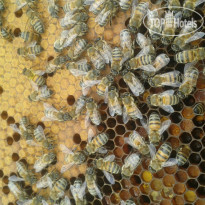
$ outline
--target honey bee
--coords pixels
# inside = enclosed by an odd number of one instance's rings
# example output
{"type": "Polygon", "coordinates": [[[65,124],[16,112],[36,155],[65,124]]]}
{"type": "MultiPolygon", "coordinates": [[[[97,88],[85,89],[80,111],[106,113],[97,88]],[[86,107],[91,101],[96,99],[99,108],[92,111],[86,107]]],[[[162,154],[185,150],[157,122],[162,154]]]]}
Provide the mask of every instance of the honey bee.
{"type": "Polygon", "coordinates": [[[51,190],[50,189],[50,193],[49,195],[51,200],[54,202],[58,201],[58,200],[64,196],[66,188],[67,188],[68,184],[67,180],[65,178],[61,178],[55,182],[51,190]]]}
{"type": "Polygon", "coordinates": [[[74,184],[70,186],[70,189],[73,196],[75,200],[76,205],[86,205],[87,203],[86,199],[84,198],[86,186],[86,182],[82,183],[82,180],[80,179],[76,179],[74,182],[74,184]]]}
{"type": "Polygon", "coordinates": [[[75,60],[79,58],[83,52],[87,49],[88,45],[88,44],[87,40],[83,39],[77,39],[71,46],[68,50],[67,56],[69,60],[75,60]]]}
{"type": "Polygon", "coordinates": [[[148,126],[142,119],[141,122],[142,124],[148,132],[148,134],[149,140],[151,144],[158,145],[161,139],[161,136],[166,129],[170,126],[171,122],[171,120],[166,120],[161,123],[160,117],[158,113],[156,112],[152,112],[149,117],[148,124],[148,126]]]}
{"type": "Polygon", "coordinates": [[[89,11],[93,13],[95,15],[99,14],[103,9],[106,3],[106,0],[94,0],[94,1],[91,5],[89,9],[89,11]]]}
{"type": "Polygon", "coordinates": [[[169,10],[175,12],[173,13],[178,13],[176,12],[180,11],[181,7],[180,9],[181,5],[179,0],[169,0],[168,2],[168,6],[169,10]]]}
{"type": "Polygon", "coordinates": [[[20,36],[24,41],[25,42],[29,44],[34,44],[34,43],[38,44],[39,43],[41,39],[41,35],[37,33],[33,32],[25,31],[23,32],[22,33],[21,31],[20,36]]]}
{"type": "Polygon", "coordinates": [[[63,49],[71,45],[77,37],[80,37],[86,34],[88,30],[88,28],[87,24],[83,22],[80,22],[75,25],[74,26],[74,27],[69,30],[63,30],[59,39],[57,39],[54,43],[54,48],[56,52],[62,52],[63,49]]]}
{"type": "Polygon", "coordinates": [[[102,38],[99,38],[95,40],[95,47],[104,59],[106,64],[110,64],[108,63],[111,62],[112,58],[111,59],[112,51],[112,50],[110,46],[106,41],[102,40],[102,38]]]}
{"type": "Polygon", "coordinates": [[[70,29],[76,24],[79,22],[85,22],[87,21],[89,17],[87,13],[83,11],[79,11],[75,13],[66,13],[65,17],[64,18],[60,20],[60,23],[61,27],[68,29],[70,29]]]}
{"type": "Polygon", "coordinates": [[[112,19],[116,14],[119,8],[119,6],[118,1],[114,0],[110,0],[112,1],[107,1],[104,6],[104,7],[98,15],[95,20],[95,22],[96,22],[102,27],[106,26],[107,23],[110,22],[110,25],[112,19]]]}
{"type": "Polygon", "coordinates": [[[155,75],[155,76],[148,79],[149,84],[151,85],[149,86],[156,87],[166,86],[179,87],[181,84],[181,78],[182,80],[181,73],[178,71],[173,71],[171,72],[170,72],[162,74],[155,75]]]}
{"type": "Polygon", "coordinates": [[[36,32],[40,34],[44,33],[45,31],[44,25],[43,22],[39,16],[38,12],[34,10],[29,7],[29,9],[27,9],[26,13],[30,21],[29,21],[31,26],[34,30],[36,32]]]}
{"type": "Polygon", "coordinates": [[[135,202],[133,200],[129,199],[130,200],[123,201],[122,200],[120,205],[135,205],[135,202]]]}
{"type": "Polygon", "coordinates": [[[91,70],[89,71],[88,71],[86,75],[82,77],[82,80],[80,81],[80,85],[82,89],[83,95],[87,95],[89,91],[90,88],[95,85],[99,83],[101,81],[96,79],[100,76],[100,71],[98,70],[91,70]]]}
{"type": "Polygon", "coordinates": [[[58,14],[59,12],[59,8],[60,8],[58,4],[58,0],[48,0],[48,11],[52,18],[59,18],[58,14]]]}
{"type": "Polygon", "coordinates": [[[153,106],[158,106],[160,107],[167,112],[172,113],[174,112],[174,110],[171,105],[175,105],[179,103],[180,99],[177,95],[174,95],[174,90],[168,90],[166,91],[165,91],[160,94],[154,94],[150,96],[148,96],[147,100],[148,104],[151,104],[153,106]]]}
{"type": "Polygon", "coordinates": [[[112,82],[113,84],[114,78],[111,74],[109,75],[108,75],[102,78],[101,81],[97,86],[97,94],[101,96],[103,96],[107,95],[108,91],[108,87],[111,86],[112,82]]]}
{"type": "Polygon", "coordinates": [[[29,197],[25,190],[23,189],[22,188],[19,184],[15,182],[9,181],[8,186],[10,190],[18,200],[17,202],[22,203],[26,202],[29,198],[29,197]]]}
{"type": "Polygon", "coordinates": [[[162,31],[162,35],[161,40],[164,45],[169,45],[174,37],[176,28],[175,21],[177,20],[174,20],[181,17],[177,15],[180,13],[180,12],[174,15],[173,12],[167,12],[165,15],[165,21],[162,31]]]}
{"type": "Polygon", "coordinates": [[[88,63],[86,59],[82,59],[76,62],[70,62],[66,64],[67,71],[68,70],[70,71],[72,75],[77,76],[85,76],[88,72],[89,71],[91,70],[91,65],[89,64],[88,63]]]}
{"type": "Polygon", "coordinates": [[[122,94],[121,97],[123,105],[123,121],[126,125],[127,121],[128,123],[129,117],[133,119],[142,119],[142,115],[140,111],[137,107],[137,106],[134,101],[134,98],[129,94],[131,93],[126,92],[122,94]]]}
{"type": "Polygon", "coordinates": [[[54,92],[45,85],[38,88],[37,86],[33,92],[28,96],[28,98],[32,103],[32,101],[35,102],[43,100],[50,98],[53,94],[54,92]]]}
{"type": "Polygon", "coordinates": [[[33,8],[34,7],[36,2],[38,1],[36,0],[16,0],[16,4],[17,6],[16,11],[17,11],[25,7],[26,6],[31,7],[29,8],[33,8]]]}
{"type": "Polygon", "coordinates": [[[101,133],[94,137],[94,133],[93,133],[92,129],[89,129],[88,134],[88,142],[85,148],[85,149],[88,154],[89,155],[94,154],[96,152],[102,153],[103,154],[107,152],[108,151],[101,146],[105,145],[108,141],[108,135],[105,133],[101,133]]]}
{"type": "Polygon", "coordinates": [[[37,172],[37,173],[42,171],[45,168],[55,161],[56,157],[56,154],[52,152],[47,153],[49,154],[45,154],[40,157],[35,161],[34,166],[35,172],[37,172]]]}
{"type": "Polygon", "coordinates": [[[48,205],[48,203],[47,203],[45,198],[44,197],[40,195],[35,195],[37,196],[33,197],[30,199],[26,201],[24,201],[26,202],[22,204],[28,205],[26,204],[31,205],[36,205],[40,204],[44,205],[48,205]]]}
{"type": "Polygon", "coordinates": [[[38,189],[45,188],[49,187],[51,189],[54,183],[59,179],[60,179],[60,173],[56,170],[55,169],[53,170],[42,177],[40,179],[36,184],[36,186],[38,189]]]}
{"type": "Polygon", "coordinates": [[[123,59],[122,63],[123,63],[132,57],[133,57],[134,52],[133,48],[133,44],[131,36],[131,32],[127,29],[125,29],[121,31],[120,34],[120,44],[123,50],[123,59]]]}
{"type": "Polygon", "coordinates": [[[11,42],[13,41],[14,36],[11,29],[1,27],[1,34],[2,38],[3,38],[8,41],[11,42]]]}
{"type": "Polygon", "coordinates": [[[132,5],[133,1],[134,0],[120,0],[119,3],[120,6],[123,11],[125,11],[129,10],[132,5]]]}
{"type": "Polygon", "coordinates": [[[71,205],[71,202],[69,198],[67,197],[69,196],[66,196],[62,199],[61,200],[59,205],[71,205]]]}
{"type": "Polygon", "coordinates": [[[25,139],[27,144],[32,146],[36,146],[37,145],[34,141],[33,136],[34,131],[34,127],[30,122],[28,118],[29,117],[23,116],[25,117],[22,117],[20,121],[20,124],[19,129],[16,124],[11,124],[10,126],[13,130],[21,135],[23,139],[25,139]]]}
{"type": "Polygon", "coordinates": [[[179,149],[176,156],[177,164],[179,166],[183,166],[187,161],[189,157],[191,151],[190,147],[186,145],[181,145],[179,149]]]}
{"type": "Polygon", "coordinates": [[[191,46],[188,44],[199,39],[203,37],[205,34],[204,32],[194,32],[193,34],[194,28],[192,26],[188,25],[184,27],[180,32],[179,36],[176,37],[173,42],[171,46],[173,50],[177,52],[177,51],[190,49],[191,46]]]}
{"type": "Polygon", "coordinates": [[[94,162],[94,166],[96,166],[96,168],[102,170],[104,174],[107,179],[111,184],[115,184],[115,180],[112,174],[119,174],[121,171],[121,167],[115,162],[112,161],[116,158],[115,157],[114,155],[108,155],[107,157],[103,158],[96,159],[94,162]]]}
{"type": "Polygon", "coordinates": [[[203,47],[199,47],[199,48],[188,50],[183,51],[176,54],[174,58],[176,62],[180,63],[184,63],[195,62],[201,60],[203,60],[205,57],[205,48],[203,47]]]}
{"type": "Polygon", "coordinates": [[[143,19],[146,14],[148,10],[149,4],[146,2],[142,2],[138,4],[136,5],[138,6],[133,6],[133,10],[132,11],[131,16],[128,27],[129,27],[130,31],[134,33],[136,33],[140,26],[141,26],[143,19]]]}
{"type": "Polygon", "coordinates": [[[202,0],[196,0],[192,1],[188,0],[185,0],[183,4],[183,9],[184,7],[183,12],[183,17],[185,18],[189,18],[192,14],[196,7],[205,2],[202,0]]]}
{"type": "Polygon", "coordinates": [[[116,87],[112,86],[108,88],[108,104],[109,112],[112,117],[116,114],[118,115],[122,115],[122,107],[121,102],[119,96],[119,94],[116,87]]]}
{"type": "Polygon", "coordinates": [[[24,68],[22,73],[31,81],[31,84],[41,87],[45,85],[46,84],[46,80],[45,77],[42,76],[40,72],[39,74],[39,71],[35,71],[31,69],[24,68]]]}
{"type": "Polygon", "coordinates": [[[86,104],[86,101],[87,97],[82,95],[82,96],[79,97],[76,102],[73,109],[75,114],[73,115],[78,116],[79,116],[84,109],[86,104]]]}
{"type": "Polygon", "coordinates": [[[28,169],[28,168],[24,163],[19,161],[20,162],[16,162],[16,165],[18,173],[20,177],[18,177],[14,175],[9,177],[9,180],[14,182],[23,181],[24,181],[32,185],[35,184],[36,184],[37,180],[36,176],[32,173],[32,171],[28,169]]]}
{"type": "Polygon", "coordinates": [[[152,156],[152,158],[150,162],[149,169],[152,173],[155,173],[162,169],[163,167],[167,167],[171,166],[176,165],[176,160],[173,158],[169,158],[172,151],[172,148],[170,143],[166,142],[162,144],[156,153],[154,152],[156,151],[150,149],[150,153],[152,156]]]}
{"type": "Polygon", "coordinates": [[[73,13],[77,11],[78,10],[83,10],[84,8],[84,1],[86,0],[70,0],[72,1],[68,1],[64,6],[63,9],[65,13],[73,13]]]}
{"type": "Polygon", "coordinates": [[[193,111],[196,115],[201,115],[205,114],[205,105],[204,104],[200,102],[201,103],[198,103],[194,106],[193,111]]]}
{"type": "Polygon", "coordinates": [[[112,54],[111,68],[111,72],[114,76],[118,75],[122,68],[123,60],[123,53],[121,48],[119,47],[115,47],[114,49],[113,47],[112,54]]]}
{"type": "Polygon", "coordinates": [[[153,41],[156,41],[160,39],[161,37],[162,26],[158,23],[156,22],[160,22],[160,18],[158,12],[156,10],[150,11],[152,10],[148,10],[148,16],[147,14],[148,22],[147,20],[148,28],[150,29],[148,29],[150,36],[153,41]]]}
{"type": "Polygon", "coordinates": [[[5,0],[0,0],[0,11],[1,11],[5,10],[4,1],[5,0]]]}
{"type": "Polygon", "coordinates": [[[125,138],[125,142],[127,143],[134,148],[138,150],[140,154],[144,155],[148,155],[149,153],[149,148],[148,144],[146,144],[144,140],[140,135],[138,132],[134,131],[132,132],[131,132],[128,138],[125,138]]]}
{"type": "Polygon", "coordinates": [[[122,165],[122,169],[121,173],[123,177],[128,178],[133,175],[134,171],[138,166],[139,165],[141,160],[140,159],[139,155],[134,153],[125,158],[125,162],[123,166],[122,165]]]}
{"type": "Polygon", "coordinates": [[[34,60],[36,57],[37,56],[43,51],[44,51],[44,47],[43,49],[40,45],[36,45],[36,42],[33,43],[25,47],[21,47],[17,49],[17,54],[24,57],[25,58],[30,60],[34,60]]]}
{"type": "Polygon", "coordinates": [[[73,120],[72,119],[71,115],[67,112],[62,111],[63,108],[59,110],[58,110],[53,106],[46,103],[44,103],[44,112],[45,116],[42,119],[42,121],[58,121],[62,122],[67,121],[73,120]]]}
{"type": "Polygon", "coordinates": [[[86,101],[86,108],[87,110],[85,122],[86,122],[86,125],[90,123],[89,122],[90,120],[93,124],[98,125],[100,124],[102,120],[101,117],[100,112],[99,112],[97,103],[92,99],[94,98],[87,98],[86,101]]]}
{"type": "Polygon", "coordinates": [[[88,56],[93,64],[97,70],[104,70],[105,68],[105,61],[104,59],[100,54],[95,47],[91,46],[93,47],[88,48],[87,53],[88,56]]]}
{"type": "Polygon", "coordinates": [[[65,145],[61,144],[60,143],[60,148],[64,154],[66,154],[65,158],[65,162],[69,164],[67,164],[62,166],[61,171],[61,173],[63,173],[68,170],[74,165],[80,165],[84,163],[87,159],[87,155],[82,151],[78,151],[74,152],[66,147],[65,145]]]}
{"type": "Polygon", "coordinates": [[[180,98],[184,98],[190,94],[193,90],[197,83],[198,78],[199,74],[199,72],[197,68],[193,67],[191,63],[187,64],[186,64],[184,68],[184,78],[181,85],[180,86],[178,90],[177,94],[180,98]]]}
{"type": "Polygon", "coordinates": [[[86,170],[85,179],[89,193],[93,196],[97,196],[101,199],[103,198],[101,193],[96,182],[97,181],[96,172],[95,174],[95,169],[92,167],[88,167],[86,170]]]}
{"type": "Polygon", "coordinates": [[[138,96],[144,92],[145,90],[144,86],[142,85],[140,81],[133,73],[128,71],[129,70],[124,70],[123,73],[123,79],[130,89],[135,96],[138,96]]]}
{"type": "Polygon", "coordinates": [[[42,126],[38,125],[34,130],[34,136],[36,140],[36,141],[41,143],[43,147],[49,150],[54,149],[55,147],[54,140],[50,137],[46,137],[46,134],[45,134],[42,126]]]}

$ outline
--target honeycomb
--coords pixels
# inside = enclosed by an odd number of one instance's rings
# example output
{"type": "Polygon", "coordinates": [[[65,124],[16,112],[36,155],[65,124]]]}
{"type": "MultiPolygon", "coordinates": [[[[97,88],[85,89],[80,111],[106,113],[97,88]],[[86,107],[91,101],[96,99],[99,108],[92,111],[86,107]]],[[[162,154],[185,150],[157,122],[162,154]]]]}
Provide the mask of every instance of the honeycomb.
{"type": "MultiPolygon", "coordinates": [[[[56,137],[59,146],[56,148],[57,158],[57,162],[55,166],[59,171],[64,163],[64,154],[60,152],[59,145],[64,143],[69,149],[76,145],[82,149],[86,146],[87,132],[84,121],[85,116],[81,116],[77,121],[72,121],[64,123],[56,122],[40,122],[43,115],[43,107],[42,103],[29,102],[27,97],[30,93],[32,89],[29,81],[21,74],[23,69],[31,67],[35,69],[44,68],[48,60],[56,56],[53,48],[53,44],[60,34],[61,30],[58,20],[51,18],[47,11],[47,1],[39,0],[38,6],[38,10],[46,26],[46,30],[42,37],[41,45],[46,50],[34,61],[27,61],[23,58],[17,55],[16,50],[23,45],[23,41],[18,37],[19,33],[27,27],[27,17],[23,11],[15,12],[16,5],[14,0],[5,1],[6,10],[2,14],[4,21],[4,25],[12,29],[16,38],[14,38],[13,43],[9,43],[3,39],[0,39],[0,122],[1,126],[0,131],[0,179],[0,187],[2,191],[0,194],[0,204],[5,205],[11,205],[15,204],[16,199],[7,186],[8,182],[8,178],[11,174],[16,173],[16,167],[15,162],[19,160],[25,161],[30,165],[34,164],[36,158],[42,154],[42,148],[28,146],[25,141],[20,139],[20,135],[14,132],[8,125],[19,122],[22,116],[28,116],[32,124],[40,124],[46,127],[51,134],[56,137]]],[[[97,183],[104,196],[102,201],[87,193],[86,198],[89,204],[119,204],[121,200],[134,199],[136,203],[145,204],[157,204],[164,205],[172,204],[179,205],[186,204],[205,205],[205,116],[195,116],[193,112],[193,106],[198,102],[205,102],[205,75],[199,75],[197,86],[194,92],[174,107],[175,112],[170,115],[158,107],[157,109],[164,118],[170,118],[172,122],[171,126],[163,135],[163,139],[171,143],[173,149],[171,157],[175,157],[177,148],[182,144],[186,144],[190,146],[192,151],[188,161],[183,167],[174,166],[163,169],[152,175],[148,170],[149,159],[143,159],[141,164],[137,168],[132,176],[128,179],[124,179],[119,175],[115,176],[116,183],[113,185],[109,184],[101,171],[97,170],[97,183]]],[[[109,140],[105,147],[114,154],[119,165],[123,164],[125,158],[132,152],[132,148],[124,141],[131,131],[136,130],[144,137],[147,138],[146,132],[138,120],[131,120],[124,125],[121,116],[110,117],[107,105],[95,93],[95,89],[92,89],[91,95],[99,102],[99,106],[103,121],[96,129],[100,132],[104,131],[110,135],[109,140]]],[[[67,70],[62,69],[52,76],[48,76],[46,84],[56,92],[47,102],[54,105],[58,108],[65,107],[69,110],[77,98],[81,95],[80,78],[75,78],[67,70]]],[[[112,26],[101,27],[95,24],[94,16],[91,13],[88,22],[89,31],[86,38],[90,41],[100,36],[104,37],[107,42],[113,46],[119,45],[120,41],[119,34],[122,29],[126,28],[127,20],[130,16],[129,12],[124,13],[120,11],[112,22],[112,26]]],[[[139,108],[144,116],[148,116],[152,110],[156,110],[156,107],[151,107],[146,104],[146,97],[151,93],[160,93],[165,88],[152,88],[145,82],[146,92],[141,96],[137,98],[139,102],[139,108]]],[[[173,57],[174,53],[170,48],[159,45],[157,49],[157,54],[166,53],[171,57],[171,60],[164,71],[177,70],[183,72],[183,65],[173,61],[173,57]]],[[[86,168],[86,164],[75,166],[63,175],[72,185],[77,176],[84,179],[84,175],[86,168]]],[[[121,94],[128,89],[123,79],[119,78],[115,82],[121,94]]],[[[201,73],[203,67],[203,62],[199,62],[198,68],[201,73]]],[[[197,41],[197,45],[204,46],[205,40],[197,41]]],[[[204,16],[205,7],[197,11],[204,16]]],[[[27,193],[32,194],[31,187],[26,186],[27,193]]],[[[139,32],[145,33],[146,29],[142,26],[139,32]]],[[[154,0],[151,3],[154,8],[156,3],[154,0]]],[[[32,187],[33,191],[37,192],[36,188],[32,187]]],[[[66,194],[70,195],[69,189],[66,194]]],[[[65,2],[59,2],[63,5],[65,2]]]]}

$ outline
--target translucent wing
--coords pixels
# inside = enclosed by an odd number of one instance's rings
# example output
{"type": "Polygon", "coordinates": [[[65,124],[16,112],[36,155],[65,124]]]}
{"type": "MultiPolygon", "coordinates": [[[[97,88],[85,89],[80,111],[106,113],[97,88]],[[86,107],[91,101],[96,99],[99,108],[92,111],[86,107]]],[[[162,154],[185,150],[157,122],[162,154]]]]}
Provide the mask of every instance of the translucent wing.
{"type": "Polygon", "coordinates": [[[159,70],[164,67],[170,62],[170,58],[165,54],[161,54],[157,56],[153,64],[158,64],[157,70],[158,69],[159,70]]]}
{"type": "Polygon", "coordinates": [[[108,152],[106,148],[100,147],[102,148],[98,148],[97,152],[101,154],[106,154],[108,152]]]}
{"type": "Polygon", "coordinates": [[[105,90],[104,98],[104,102],[107,103],[108,103],[108,91],[109,87],[107,86],[105,90]]]}
{"type": "Polygon", "coordinates": [[[50,189],[52,188],[53,184],[53,182],[50,177],[47,177],[47,183],[50,189]]]}
{"type": "Polygon", "coordinates": [[[32,81],[30,81],[31,85],[35,91],[36,91],[40,90],[38,89],[38,85],[32,81]]]}
{"type": "Polygon", "coordinates": [[[60,148],[63,153],[69,154],[73,155],[74,154],[73,151],[66,147],[65,145],[61,144],[60,143],[60,148]]]}
{"type": "Polygon", "coordinates": [[[69,196],[65,196],[64,200],[63,198],[64,204],[65,205],[71,205],[71,202],[69,198],[67,197],[69,196]]]}
{"type": "Polygon", "coordinates": [[[34,74],[41,76],[45,74],[45,71],[41,70],[36,70],[32,72],[36,73],[34,74]]]}
{"type": "MultiPolygon", "coordinates": [[[[178,87],[182,84],[179,82],[163,82],[160,84],[164,85],[176,87],[178,87]]],[[[164,74],[159,75],[162,77],[166,76],[170,74],[170,75],[175,74],[173,75],[178,75],[182,74],[178,71],[171,71],[173,72],[169,72],[164,74]]]]}
{"type": "Polygon", "coordinates": [[[126,202],[122,200],[120,203],[120,205],[126,205],[126,202]]]}
{"type": "Polygon", "coordinates": [[[166,167],[173,166],[177,164],[177,159],[175,158],[170,158],[169,160],[162,164],[162,167],[166,167]]]}
{"type": "Polygon", "coordinates": [[[13,175],[8,178],[10,182],[11,181],[15,182],[22,181],[26,181],[22,178],[18,177],[14,175],[13,175]]]}
{"type": "Polygon", "coordinates": [[[46,138],[43,127],[40,125],[39,124],[35,130],[39,130],[37,131],[42,134],[41,135],[45,140],[46,138]]]}
{"type": "Polygon", "coordinates": [[[44,105],[44,109],[47,110],[51,110],[56,112],[60,112],[58,110],[51,105],[50,105],[46,103],[42,104],[44,105]]]}
{"type": "Polygon", "coordinates": [[[141,123],[144,128],[149,132],[149,128],[147,122],[148,121],[144,118],[140,120],[141,123]]]}
{"type": "Polygon", "coordinates": [[[22,1],[20,0],[16,0],[17,7],[16,10],[17,11],[21,9],[25,6],[26,6],[27,2],[26,1],[22,3],[22,1]]]}
{"type": "Polygon", "coordinates": [[[109,112],[112,117],[115,115],[115,111],[113,107],[114,106],[111,106],[108,102],[109,112]]]}
{"type": "Polygon", "coordinates": [[[148,146],[149,148],[151,158],[155,158],[154,157],[156,153],[156,149],[154,145],[153,144],[149,144],[148,146]]]}
{"type": "Polygon", "coordinates": [[[115,157],[115,155],[109,155],[103,159],[105,160],[103,161],[108,162],[109,161],[110,162],[114,161],[115,157]]]}
{"type": "Polygon", "coordinates": [[[84,3],[84,5],[90,5],[94,3],[96,1],[94,0],[85,0],[84,3]]]}
{"type": "Polygon", "coordinates": [[[85,125],[87,128],[90,124],[90,118],[88,110],[86,113],[85,121],[85,125]]]}
{"type": "Polygon", "coordinates": [[[50,177],[44,176],[46,177],[42,177],[37,183],[36,186],[38,189],[43,188],[49,187],[48,186],[48,180],[46,180],[50,177]]]}
{"type": "Polygon", "coordinates": [[[78,193],[79,200],[80,198],[82,201],[85,194],[86,186],[86,182],[84,182],[81,187],[78,193]]]}
{"type": "Polygon", "coordinates": [[[123,121],[125,125],[129,120],[129,116],[128,116],[126,108],[123,106],[123,121]]]}
{"type": "Polygon", "coordinates": [[[72,35],[67,38],[66,39],[66,40],[63,45],[64,48],[69,46],[73,43],[74,39],[77,39],[75,38],[79,35],[76,34],[74,34],[72,35]]]}
{"type": "Polygon", "coordinates": [[[160,135],[161,134],[167,129],[168,129],[171,124],[171,120],[167,120],[163,122],[159,131],[160,135]]]}
{"type": "Polygon", "coordinates": [[[131,90],[135,96],[139,96],[139,94],[144,92],[145,90],[143,86],[139,80],[138,81],[137,77],[132,76],[132,83],[128,83],[129,86],[131,90]]]}
{"type": "Polygon", "coordinates": [[[137,43],[140,47],[142,49],[146,46],[151,45],[151,41],[150,38],[146,37],[144,37],[146,36],[141,33],[138,33],[136,37],[136,41],[137,43]]]}
{"type": "Polygon", "coordinates": [[[145,46],[147,47],[143,47],[141,51],[135,56],[138,57],[149,54],[150,50],[150,46],[145,46]]]}
{"type": "MultiPolygon", "coordinates": [[[[40,119],[43,121],[51,121],[53,120],[45,116],[40,119]]],[[[54,120],[56,120],[55,118],[54,120]]]]}
{"type": "Polygon", "coordinates": [[[61,173],[63,173],[70,169],[74,164],[73,161],[72,163],[65,165],[63,165],[61,169],[61,173]]]}
{"type": "Polygon", "coordinates": [[[16,124],[10,124],[10,126],[13,130],[15,132],[19,133],[21,135],[22,134],[20,130],[17,126],[16,124]]]}
{"type": "Polygon", "coordinates": [[[145,144],[145,143],[142,137],[138,132],[134,131],[132,132],[134,133],[132,133],[135,137],[141,144],[145,144]]]}
{"type": "Polygon", "coordinates": [[[96,107],[93,111],[93,119],[97,119],[95,123],[94,124],[98,125],[102,122],[101,121],[99,112],[96,107]],[[98,119],[98,123],[97,121],[98,119]]]}
{"type": "Polygon", "coordinates": [[[42,146],[38,144],[34,141],[34,140],[26,140],[26,143],[31,146],[42,146]]]}
{"type": "Polygon", "coordinates": [[[101,82],[101,80],[93,80],[91,81],[86,81],[85,83],[87,87],[91,87],[101,82]]]}
{"type": "Polygon", "coordinates": [[[174,111],[173,107],[171,105],[168,105],[164,106],[160,106],[162,109],[169,113],[173,113],[174,111]]]}
{"type": "Polygon", "coordinates": [[[71,13],[66,13],[66,14],[63,19],[60,20],[60,24],[62,27],[66,27],[68,25],[77,23],[76,22],[76,21],[71,19],[73,16],[73,14],[71,13]]]}
{"type": "Polygon", "coordinates": [[[89,129],[88,132],[88,142],[91,142],[92,139],[95,135],[94,131],[92,130],[94,129],[89,129]]]}
{"type": "Polygon", "coordinates": [[[104,43],[103,46],[104,53],[101,53],[104,59],[107,64],[112,61],[112,50],[110,46],[108,44],[104,43]]]}
{"type": "Polygon", "coordinates": [[[156,70],[156,68],[152,65],[148,64],[150,65],[147,65],[140,67],[140,69],[148,72],[155,72],[156,70]]]}
{"type": "Polygon", "coordinates": [[[205,34],[204,32],[196,32],[195,34],[185,41],[185,43],[189,43],[193,41],[197,40],[203,37],[205,34]]]}
{"type": "MultiPolygon", "coordinates": [[[[106,1],[104,0],[98,0],[100,1],[95,2],[97,1],[92,1],[95,3],[91,4],[91,5],[89,9],[90,12],[92,12],[96,10],[96,6],[97,7],[101,5],[106,1]]],[[[90,0],[88,0],[89,3],[90,0]]],[[[87,1],[87,0],[86,0],[86,1],[87,1]]]]}
{"type": "Polygon", "coordinates": [[[196,0],[195,7],[196,7],[205,2],[205,0],[198,0],[197,2],[196,0]]]}
{"type": "Polygon", "coordinates": [[[97,186],[96,182],[95,185],[94,184],[96,192],[99,198],[102,199],[103,198],[101,193],[98,187],[97,186]]]}
{"type": "Polygon", "coordinates": [[[74,76],[78,77],[79,76],[83,76],[87,74],[87,72],[86,71],[82,71],[77,69],[69,69],[69,70],[74,76]]]}
{"type": "Polygon", "coordinates": [[[105,21],[105,19],[109,18],[109,16],[111,13],[110,9],[109,11],[108,11],[104,13],[104,10],[102,15],[101,13],[96,17],[95,22],[96,22],[100,24],[105,21]]]}
{"type": "Polygon", "coordinates": [[[107,179],[111,184],[115,184],[115,180],[113,175],[105,171],[103,171],[104,174],[107,179]]]}
{"type": "Polygon", "coordinates": [[[174,90],[167,90],[160,94],[161,96],[168,95],[173,95],[174,94],[174,90]]]}

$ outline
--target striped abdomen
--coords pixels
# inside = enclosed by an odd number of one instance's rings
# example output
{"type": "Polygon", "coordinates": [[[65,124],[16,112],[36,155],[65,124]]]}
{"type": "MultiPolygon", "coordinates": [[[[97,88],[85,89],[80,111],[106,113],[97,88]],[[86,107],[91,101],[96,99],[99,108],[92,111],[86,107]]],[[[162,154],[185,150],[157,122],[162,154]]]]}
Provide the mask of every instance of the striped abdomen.
{"type": "Polygon", "coordinates": [[[65,191],[66,188],[68,184],[67,180],[63,178],[61,178],[55,183],[54,187],[57,192],[60,192],[65,191]]]}
{"type": "Polygon", "coordinates": [[[122,10],[127,11],[131,6],[132,0],[120,0],[119,4],[122,10]]]}
{"type": "Polygon", "coordinates": [[[33,80],[33,82],[39,86],[42,86],[46,84],[46,79],[42,76],[35,75],[32,80],[33,80]]]}
{"type": "Polygon", "coordinates": [[[168,143],[164,143],[164,145],[163,143],[157,152],[155,157],[157,157],[155,158],[161,162],[166,162],[169,158],[172,151],[172,148],[170,144],[168,143]]]}
{"type": "Polygon", "coordinates": [[[149,118],[149,129],[153,131],[158,131],[159,130],[161,126],[161,122],[159,114],[154,112],[153,114],[152,112],[149,118]]]}
{"type": "MultiPolygon", "coordinates": [[[[121,169],[119,165],[114,162],[106,162],[102,161],[101,167],[100,165],[99,168],[97,164],[97,168],[98,168],[105,171],[115,174],[121,173],[120,172],[121,169]]],[[[100,159],[98,160],[102,160],[104,159],[100,159]]]]}
{"type": "Polygon", "coordinates": [[[195,52],[194,50],[185,50],[187,51],[183,51],[176,54],[175,57],[174,56],[176,62],[181,63],[187,63],[191,62],[196,61],[195,52]]]}
{"type": "Polygon", "coordinates": [[[36,16],[34,16],[30,23],[31,23],[31,25],[36,32],[42,34],[40,33],[44,33],[44,26],[41,20],[36,16]]]}
{"type": "Polygon", "coordinates": [[[197,103],[194,107],[193,110],[195,114],[200,115],[201,115],[205,114],[205,105],[204,104],[200,102],[201,103],[197,103]]]}
{"type": "Polygon", "coordinates": [[[185,145],[182,145],[179,150],[176,157],[178,166],[183,166],[187,161],[189,157],[191,151],[189,146],[185,145]]]}
{"type": "Polygon", "coordinates": [[[24,178],[25,177],[27,176],[28,172],[26,165],[22,162],[18,161],[20,162],[16,162],[16,164],[17,170],[20,176],[24,178]]]}
{"type": "Polygon", "coordinates": [[[163,96],[162,97],[162,105],[175,105],[179,103],[180,99],[177,95],[165,95],[163,96]]]}

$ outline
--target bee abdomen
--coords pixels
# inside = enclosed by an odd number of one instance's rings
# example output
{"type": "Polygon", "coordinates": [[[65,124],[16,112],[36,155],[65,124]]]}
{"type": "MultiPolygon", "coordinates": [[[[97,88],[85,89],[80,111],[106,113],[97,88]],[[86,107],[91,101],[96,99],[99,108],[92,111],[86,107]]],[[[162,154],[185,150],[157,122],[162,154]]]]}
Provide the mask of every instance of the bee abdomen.
{"type": "Polygon", "coordinates": [[[202,103],[198,103],[194,106],[193,110],[195,114],[199,115],[203,115],[205,112],[205,105],[202,103]]]}
{"type": "Polygon", "coordinates": [[[172,149],[171,145],[168,143],[164,143],[159,149],[156,154],[156,158],[160,161],[163,162],[167,161],[171,153],[172,149]]]}

